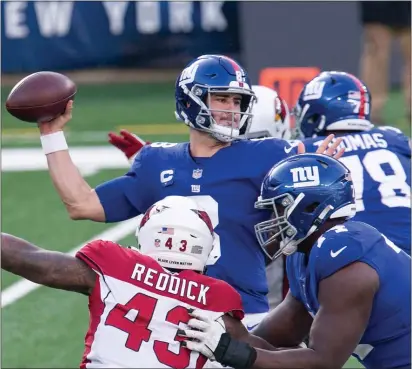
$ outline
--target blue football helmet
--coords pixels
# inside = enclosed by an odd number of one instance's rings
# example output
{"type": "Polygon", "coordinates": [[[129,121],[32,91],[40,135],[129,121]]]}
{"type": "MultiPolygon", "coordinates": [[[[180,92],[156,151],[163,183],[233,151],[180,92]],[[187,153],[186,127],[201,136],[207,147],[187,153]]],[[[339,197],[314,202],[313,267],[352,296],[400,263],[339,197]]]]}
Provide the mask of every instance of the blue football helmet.
{"type": "Polygon", "coordinates": [[[348,73],[335,71],[329,71],[323,72],[306,84],[301,92],[293,112],[296,118],[297,136],[308,137],[326,136],[328,131],[365,131],[374,128],[370,121],[371,97],[370,93],[366,85],[360,80],[354,76],[348,73]]]}
{"type": "Polygon", "coordinates": [[[265,253],[270,259],[274,259],[282,254],[289,255],[296,251],[298,245],[321,226],[327,219],[342,218],[348,219],[354,216],[356,212],[353,185],[349,169],[336,159],[325,155],[308,153],[289,157],[276,164],[264,178],[261,189],[261,194],[255,204],[255,208],[270,210],[272,214],[272,219],[255,224],[255,232],[258,240],[265,253]]]}
{"type": "Polygon", "coordinates": [[[209,133],[216,139],[223,142],[229,142],[240,137],[240,130],[249,126],[248,121],[252,116],[251,112],[255,99],[255,95],[251,88],[251,84],[248,76],[245,70],[234,60],[222,55],[203,55],[190,62],[178,77],[175,84],[176,115],[177,119],[184,121],[187,125],[195,129],[209,133]],[[209,109],[209,102],[210,94],[218,92],[240,94],[242,98],[240,105],[240,116],[239,123],[235,123],[234,116],[234,112],[222,110],[213,110],[209,109]],[[218,125],[212,116],[212,111],[224,112],[232,114],[232,122],[231,126],[224,126],[218,125]]]}

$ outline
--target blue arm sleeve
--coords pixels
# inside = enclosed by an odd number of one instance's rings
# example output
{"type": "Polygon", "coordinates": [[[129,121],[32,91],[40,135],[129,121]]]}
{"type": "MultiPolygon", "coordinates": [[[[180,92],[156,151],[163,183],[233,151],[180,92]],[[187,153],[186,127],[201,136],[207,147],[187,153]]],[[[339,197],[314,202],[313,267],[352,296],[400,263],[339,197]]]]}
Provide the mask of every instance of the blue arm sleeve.
{"type": "Polygon", "coordinates": [[[141,212],[132,201],[128,198],[128,194],[135,190],[136,194],[138,190],[138,180],[132,176],[126,175],[106,182],[96,187],[96,192],[103,207],[105,212],[106,222],[117,222],[132,218],[140,214],[141,212]]]}
{"type": "Polygon", "coordinates": [[[130,171],[123,176],[114,179],[97,186],[95,190],[104,209],[106,218],[106,222],[117,222],[132,218],[144,212],[150,203],[150,194],[147,187],[148,176],[143,163],[146,149],[144,147],[136,158],[130,171]]]}

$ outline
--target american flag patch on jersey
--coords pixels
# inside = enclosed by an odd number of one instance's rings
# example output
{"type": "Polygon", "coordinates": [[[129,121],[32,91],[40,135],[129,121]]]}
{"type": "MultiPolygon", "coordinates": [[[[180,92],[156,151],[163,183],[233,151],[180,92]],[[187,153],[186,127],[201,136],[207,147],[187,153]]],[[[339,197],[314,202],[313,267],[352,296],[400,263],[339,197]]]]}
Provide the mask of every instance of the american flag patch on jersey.
{"type": "Polygon", "coordinates": [[[174,228],[162,227],[162,229],[161,233],[163,234],[174,235],[174,228]]]}

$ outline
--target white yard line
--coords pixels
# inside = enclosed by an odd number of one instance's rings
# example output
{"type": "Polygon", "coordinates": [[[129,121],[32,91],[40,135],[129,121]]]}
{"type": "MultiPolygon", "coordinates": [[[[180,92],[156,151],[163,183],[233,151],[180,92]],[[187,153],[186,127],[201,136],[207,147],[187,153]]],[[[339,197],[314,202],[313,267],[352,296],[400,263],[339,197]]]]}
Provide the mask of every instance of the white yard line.
{"type": "MultiPolygon", "coordinates": [[[[84,242],[67,253],[74,256],[76,252],[87,243],[97,239],[102,239],[115,242],[120,240],[135,231],[138,223],[135,217],[133,218],[118,224],[84,242]]],[[[29,281],[25,279],[21,279],[2,291],[1,298],[1,307],[3,308],[15,302],[24,297],[31,292],[42,286],[29,281]]]]}
{"type": "MultiPolygon", "coordinates": [[[[129,169],[130,165],[124,154],[119,150],[110,146],[98,146],[94,147],[74,147],[69,150],[71,158],[76,166],[82,171],[94,173],[101,170],[112,169],[129,169]]],[[[2,149],[1,156],[1,161],[2,172],[15,172],[48,170],[47,160],[41,148],[9,148],[7,149],[2,149]]]]}

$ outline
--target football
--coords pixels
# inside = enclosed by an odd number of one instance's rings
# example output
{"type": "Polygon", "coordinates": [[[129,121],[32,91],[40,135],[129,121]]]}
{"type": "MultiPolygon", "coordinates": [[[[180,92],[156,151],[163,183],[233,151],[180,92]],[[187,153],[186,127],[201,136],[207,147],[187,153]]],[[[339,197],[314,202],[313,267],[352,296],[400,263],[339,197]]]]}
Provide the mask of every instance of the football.
{"type": "Polygon", "coordinates": [[[58,116],[64,113],[66,105],[68,101],[74,99],[77,89],[75,83],[65,75],[59,73],[47,71],[42,71],[30,75],[24,78],[15,85],[11,91],[6,101],[6,108],[9,113],[20,120],[34,123],[51,121],[58,116]]]}

